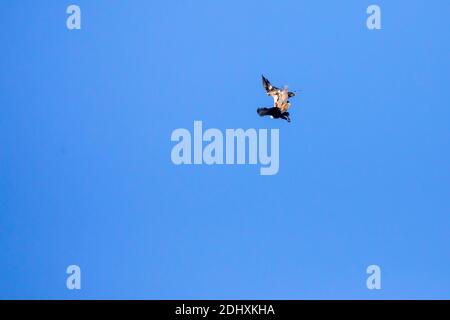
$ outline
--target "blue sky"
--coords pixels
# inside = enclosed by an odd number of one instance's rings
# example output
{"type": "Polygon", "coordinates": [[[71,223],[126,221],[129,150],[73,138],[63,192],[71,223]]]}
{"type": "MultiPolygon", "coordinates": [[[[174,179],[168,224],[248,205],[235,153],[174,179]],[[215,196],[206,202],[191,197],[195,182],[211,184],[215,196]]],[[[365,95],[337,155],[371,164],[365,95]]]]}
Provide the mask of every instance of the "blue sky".
{"type": "Polygon", "coordinates": [[[450,34],[448,24],[449,1],[183,1],[74,1],[82,10],[82,30],[69,31],[66,27],[66,1],[2,1],[0,12],[0,222],[0,298],[88,299],[119,298],[162,299],[448,299],[450,287],[450,169],[450,89],[450,34]],[[170,158],[172,131],[177,128],[192,129],[194,120],[202,120],[204,128],[280,128],[280,170],[276,176],[260,176],[258,166],[174,166],[170,158]],[[272,103],[261,87],[262,72],[274,83],[304,90],[293,101],[290,124],[256,116],[256,108],[272,103]],[[370,31],[366,28],[366,6],[375,3],[382,9],[382,30],[370,31]],[[82,291],[66,290],[66,268],[73,263],[82,269],[82,291]],[[382,290],[366,289],[366,268],[373,263],[382,269],[382,290]]]}

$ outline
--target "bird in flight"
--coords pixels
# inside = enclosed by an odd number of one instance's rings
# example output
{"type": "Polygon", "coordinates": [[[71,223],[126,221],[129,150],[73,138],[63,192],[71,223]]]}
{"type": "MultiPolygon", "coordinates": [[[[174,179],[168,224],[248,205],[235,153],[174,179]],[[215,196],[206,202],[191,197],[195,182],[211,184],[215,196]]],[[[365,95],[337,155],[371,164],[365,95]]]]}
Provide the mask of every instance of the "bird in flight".
{"type": "Polygon", "coordinates": [[[268,79],[262,76],[262,83],[265,90],[268,96],[272,96],[274,100],[274,106],[271,108],[258,108],[257,113],[261,116],[270,116],[271,118],[278,119],[280,118],[288,121],[289,122],[291,121],[289,115],[291,115],[287,111],[291,105],[289,99],[290,98],[295,96],[295,92],[289,92],[287,86],[282,89],[276,87],[271,84],[268,79]]]}

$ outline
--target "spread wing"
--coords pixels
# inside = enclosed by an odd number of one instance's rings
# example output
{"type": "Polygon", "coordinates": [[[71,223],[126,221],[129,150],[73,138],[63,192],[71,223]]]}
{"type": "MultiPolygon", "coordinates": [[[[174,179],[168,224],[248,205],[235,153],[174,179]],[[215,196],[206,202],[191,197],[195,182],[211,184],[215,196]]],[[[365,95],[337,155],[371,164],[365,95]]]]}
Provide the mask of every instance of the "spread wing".
{"type": "Polygon", "coordinates": [[[267,108],[259,108],[258,107],[257,112],[260,116],[264,116],[272,114],[270,113],[271,109],[267,108]]]}
{"type": "Polygon", "coordinates": [[[269,95],[273,97],[277,96],[277,95],[280,90],[280,89],[274,86],[270,83],[268,79],[266,79],[262,74],[262,80],[263,86],[267,93],[269,95]]]}

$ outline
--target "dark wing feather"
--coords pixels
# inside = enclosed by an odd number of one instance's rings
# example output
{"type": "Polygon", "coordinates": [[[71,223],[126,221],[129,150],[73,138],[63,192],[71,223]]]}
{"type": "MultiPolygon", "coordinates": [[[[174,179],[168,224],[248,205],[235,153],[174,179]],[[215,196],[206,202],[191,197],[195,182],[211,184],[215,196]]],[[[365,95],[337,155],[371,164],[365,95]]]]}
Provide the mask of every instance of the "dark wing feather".
{"type": "Polygon", "coordinates": [[[262,74],[262,80],[263,86],[267,93],[272,95],[273,94],[279,90],[278,88],[273,86],[269,81],[270,80],[266,79],[262,74]]]}
{"type": "Polygon", "coordinates": [[[258,107],[257,112],[260,116],[263,116],[270,115],[270,109],[268,108],[259,108],[258,107]]]}

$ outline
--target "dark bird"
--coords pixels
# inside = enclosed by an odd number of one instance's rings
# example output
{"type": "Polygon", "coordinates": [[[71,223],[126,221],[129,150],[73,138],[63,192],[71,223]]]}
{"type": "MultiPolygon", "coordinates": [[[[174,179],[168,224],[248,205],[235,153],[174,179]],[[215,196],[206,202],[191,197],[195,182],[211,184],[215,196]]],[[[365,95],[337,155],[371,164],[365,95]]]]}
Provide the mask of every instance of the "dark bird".
{"type": "Polygon", "coordinates": [[[296,93],[288,91],[287,86],[282,89],[276,87],[271,84],[268,79],[262,76],[262,83],[265,90],[268,96],[272,96],[274,100],[274,106],[271,108],[258,108],[257,113],[261,116],[271,116],[271,118],[277,119],[281,118],[290,122],[289,112],[287,112],[291,104],[290,103],[289,98],[294,97],[296,93]]]}

